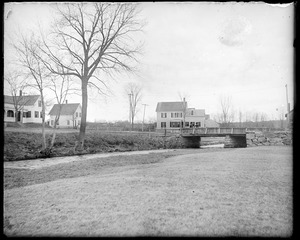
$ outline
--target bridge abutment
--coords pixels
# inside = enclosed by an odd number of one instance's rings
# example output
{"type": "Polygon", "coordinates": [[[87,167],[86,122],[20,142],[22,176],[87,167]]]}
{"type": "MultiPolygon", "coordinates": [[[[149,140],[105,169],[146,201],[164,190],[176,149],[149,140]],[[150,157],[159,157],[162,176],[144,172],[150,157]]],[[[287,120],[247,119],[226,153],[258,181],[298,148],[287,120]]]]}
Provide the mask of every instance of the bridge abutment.
{"type": "Polygon", "coordinates": [[[238,148],[247,147],[246,135],[244,136],[240,136],[226,135],[225,138],[224,148],[238,148]]]}
{"type": "Polygon", "coordinates": [[[181,137],[181,140],[183,147],[188,148],[200,148],[200,144],[201,138],[200,136],[192,136],[190,137],[181,137]]]}

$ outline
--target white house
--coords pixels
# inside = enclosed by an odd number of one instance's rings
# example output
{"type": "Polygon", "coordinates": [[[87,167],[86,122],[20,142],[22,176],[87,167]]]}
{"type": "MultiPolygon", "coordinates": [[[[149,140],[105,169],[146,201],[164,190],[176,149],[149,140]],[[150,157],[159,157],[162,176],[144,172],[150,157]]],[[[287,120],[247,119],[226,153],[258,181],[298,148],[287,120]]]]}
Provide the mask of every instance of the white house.
{"type": "Polygon", "coordinates": [[[4,95],[4,122],[15,122],[15,117],[17,114],[17,121],[21,123],[42,123],[42,108],[41,99],[40,95],[30,95],[22,96],[21,92],[20,91],[20,96],[10,96],[4,95]],[[16,113],[15,105],[19,106],[17,107],[18,111],[16,113]]]}
{"type": "Polygon", "coordinates": [[[156,107],[157,119],[157,130],[167,129],[168,130],[174,130],[184,128],[202,127],[206,127],[206,123],[208,123],[208,127],[212,126],[212,120],[209,119],[209,115],[205,115],[205,110],[203,109],[188,108],[186,100],[181,102],[159,102],[156,107]]]}
{"type": "Polygon", "coordinates": [[[78,103],[68,103],[64,104],[60,104],[62,105],[56,104],[54,105],[49,113],[50,117],[50,120],[49,125],[53,128],[55,119],[59,112],[59,107],[61,106],[60,116],[58,121],[57,124],[57,128],[76,128],[80,125],[81,117],[81,105],[78,103]]]}

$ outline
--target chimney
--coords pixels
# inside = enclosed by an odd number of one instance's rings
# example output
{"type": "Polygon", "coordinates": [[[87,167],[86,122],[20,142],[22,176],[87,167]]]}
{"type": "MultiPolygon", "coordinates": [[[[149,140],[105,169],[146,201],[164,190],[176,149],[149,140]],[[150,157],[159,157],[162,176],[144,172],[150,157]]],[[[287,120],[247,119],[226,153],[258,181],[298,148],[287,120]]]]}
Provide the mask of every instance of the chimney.
{"type": "Polygon", "coordinates": [[[65,104],[68,104],[68,100],[64,101],[67,103],[65,104]]]}
{"type": "Polygon", "coordinates": [[[20,90],[19,93],[20,96],[22,96],[22,90],[20,90]]]}

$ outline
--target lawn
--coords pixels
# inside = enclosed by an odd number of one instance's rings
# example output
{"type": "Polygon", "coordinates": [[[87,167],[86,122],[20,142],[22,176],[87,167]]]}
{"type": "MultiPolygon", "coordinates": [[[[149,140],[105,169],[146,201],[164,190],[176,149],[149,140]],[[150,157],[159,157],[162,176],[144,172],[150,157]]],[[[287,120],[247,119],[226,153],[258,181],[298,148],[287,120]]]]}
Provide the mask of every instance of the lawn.
{"type": "Polygon", "coordinates": [[[5,169],[4,174],[5,185],[4,196],[4,233],[8,236],[269,236],[288,237],[293,233],[292,178],[292,148],[287,146],[257,148],[178,150],[166,153],[95,159],[64,164],[33,170],[21,170],[5,169]]]}

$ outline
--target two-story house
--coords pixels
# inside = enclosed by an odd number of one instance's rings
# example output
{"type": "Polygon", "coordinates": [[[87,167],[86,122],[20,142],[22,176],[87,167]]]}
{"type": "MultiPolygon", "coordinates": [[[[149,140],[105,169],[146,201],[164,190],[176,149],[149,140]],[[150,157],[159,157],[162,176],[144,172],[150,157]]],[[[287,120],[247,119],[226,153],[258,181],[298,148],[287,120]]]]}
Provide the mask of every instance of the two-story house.
{"type": "Polygon", "coordinates": [[[28,95],[22,96],[22,94],[20,91],[20,96],[10,96],[4,95],[4,122],[15,122],[15,117],[17,117],[17,122],[24,123],[42,123],[42,106],[41,99],[40,95],[28,95]]]}
{"type": "Polygon", "coordinates": [[[78,103],[68,103],[64,104],[54,104],[54,105],[49,113],[50,117],[49,125],[53,128],[56,117],[59,113],[59,110],[61,106],[59,121],[58,119],[57,125],[57,128],[76,128],[80,125],[81,117],[81,105],[78,103]]]}
{"type": "Polygon", "coordinates": [[[214,121],[210,119],[208,114],[205,114],[205,109],[188,108],[186,100],[178,102],[159,102],[156,107],[157,119],[157,131],[164,130],[178,130],[182,128],[215,127],[219,127],[219,124],[214,121]]]}
{"type": "Polygon", "coordinates": [[[200,127],[205,127],[205,110],[203,109],[188,108],[186,101],[182,101],[178,102],[159,102],[156,107],[157,119],[157,130],[165,129],[170,130],[180,129],[184,127],[185,128],[200,127]]]}

